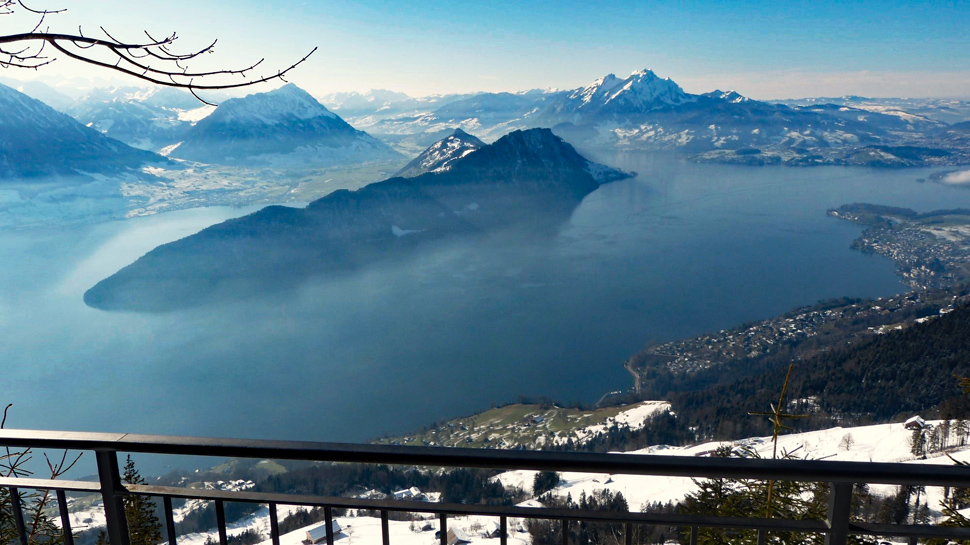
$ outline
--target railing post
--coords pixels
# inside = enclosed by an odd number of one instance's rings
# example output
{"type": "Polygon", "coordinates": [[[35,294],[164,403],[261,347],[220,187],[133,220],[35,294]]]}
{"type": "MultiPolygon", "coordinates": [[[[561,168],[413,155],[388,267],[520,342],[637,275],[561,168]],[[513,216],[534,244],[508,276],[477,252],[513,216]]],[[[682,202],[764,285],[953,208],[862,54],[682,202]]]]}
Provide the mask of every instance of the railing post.
{"type": "Polygon", "coordinates": [[[389,516],[387,510],[380,510],[381,518],[382,545],[389,545],[389,516]]]}
{"type": "Polygon", "coordinates": [[[632,523],[626,523],[624,527],[624,541],[625,545],[633,545],[633,527],[632,523]]]}
{"type": "Polygon", "coordinates": [[[273,545],[280,545],[280,533],[277,508],[277,503],[270,503],[268,506],[270,522],[270,530],[272,542],[273,545]]]}
{"type": "Polygon", "coordinates": [[[17,488],[13,487],[9,488],[11,500],[11,506],[19,539],[21,545],[28,545],[28,539],[21,502],[21,497],[17,488]]]}
{"type": "Polygon", "coordinates": [[[176,533],[174,519],[172,499],[170,496],[163,496],[163,507],[168,538],[169,545],[176,545],[176,533]]]}
{"type": "Polygon", "coordinates": [[[439,525],[440,529],[439,536],[439,541],[440,545],[448,545],[447,526],[447,514],[443,512],[439,514],[439,525]]]}
{"type": "Polygon", "coordinates": [[[762,528],[757,530],[757,545],[766,545],[767,539],[767,531],[762,528]]]}
{"type": "Polygon", "coordinates": [[[67,504],[66,494],[64,490],[55,490],[62,526],[62,534],[64,541],[64,545],[74,545],[73,533],[70,522],[70,517],[67,504]]]}
{"type": "Polygon", "coordinates": [[[216,499],[215,504],[217,524],[217,528],[218,532],[220,545],[228,545],[227,526],[223,501],[216,499]]]}
{"type": "Polygon", "coordinates": [[[689,545],[698,545],[698,536],[699,530],[698,526],[691,526],[690,531],[690,538],[689,545]]]}
{"type": "Polygon", "coordinates": [[[103,502],[105,511],[108,540],[113,545],[129,545],[129,531],[125,513],[124,496],[128,494],[121,481],[117,457],[117,453],[113,451],[99,451],[95,452],[103,502]]]}
{"type": "Polygon", "coordinates": [[[561,526],[561,545],[569,545],[569,519],[563,519],[561,526]]]}
{"type": "Polygon", "coordinates": [[[327,545],[334,545],[333,518],[332,508],[329,506],[324,506],[325,521],[326,527],[326,533],[327,545]]]}
{"type": "Polygon", "coordinates": [[[508,535],[508,527],[507,516],[503,515],[500,518],[500,545],[507,545],[508,535]]]}
{"type": "Polygon", "coordinates": [[[831,483],[827,517],[827,523],[829,530],[826,534],[825,545],[846,545],[848,538],[848,529],[851,510],[853,483],[831,483]]]}

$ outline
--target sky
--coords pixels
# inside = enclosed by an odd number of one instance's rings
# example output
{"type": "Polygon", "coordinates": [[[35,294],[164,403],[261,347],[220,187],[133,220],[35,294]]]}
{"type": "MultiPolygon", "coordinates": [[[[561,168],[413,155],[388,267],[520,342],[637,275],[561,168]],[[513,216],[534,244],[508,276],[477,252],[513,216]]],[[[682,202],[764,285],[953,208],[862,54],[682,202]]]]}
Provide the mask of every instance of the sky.
{"type": "MultiPolygon", "coordinates": [[[[318,96],[333,92],[389,89],[417,96],[440,93],[581,87],[610,72],[623,76],[645,67],[674,80],[691,93],[733,89],[749,97],[763,99],[845,95],[970,97],[970,7],[967,2],[769,1],[628,1],[424,0],[420,2],[322,0],[230,1],[188,0],[29,0],[31,8],[67,8],[68,12],[48,16],[44,26],[55,32],[81,31],[94,36],[101,25],[121,39],[139,39],[145,29],[158,36],[178,32],[180,46],[189,51],[218,38],[216,53],[206,56],[202,67],[245,66],[263,57],[269,72],[289,65],[317,46],[317,52],[293,74],[290,80],[318,96]]],[[[35,72],[3,71],[0,75],[20,79],[113,77],[61,58],[53,64],[35,72]]],[[[0,15],[0,34],[12,34],[31,29],[33,19],[0,15]]]]}

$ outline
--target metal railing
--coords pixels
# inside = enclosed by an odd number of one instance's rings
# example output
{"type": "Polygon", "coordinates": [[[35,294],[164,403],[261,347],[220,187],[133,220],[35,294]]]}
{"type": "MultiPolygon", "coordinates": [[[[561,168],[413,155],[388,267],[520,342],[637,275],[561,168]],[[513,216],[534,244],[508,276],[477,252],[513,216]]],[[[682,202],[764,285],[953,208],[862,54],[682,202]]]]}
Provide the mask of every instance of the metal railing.
{"type": "Polygon", "coordinates": [[[499,544],[507,545],[509,518],[561,520],[563,545],[568,545],[570,521],[581,521],[623,524],[625,545],[632,545],[635,525],[658,525],[690,528],[690,545],[696,545],[699,528],[722,528],[758,531],[758,543],[765,543],[770,532],[805,532],[825,534],[825,545],[845,545],[850,534],[907,537],[912,544],[919,538],[970,539],[970,529],[919,524],[873,524],[850,521],[853,485],[862,484],[970,487],[970,469],[954,466],[914,464],[658,456],[652,455],[571,453],[283,441],[246,440],[124,434],[41,431],[0,429],[0,447],[93,451],[97,462],[98,482],[25,478],[0,478],[0,488],[9,489],[21,544],[28,545],[18,498],[22,489],[53,490],[56,494],[66,545],[74,545],[65,494],[68,490],[102,494],[108,540],[113,545],[129,545],[123,498],[130,495],[161,497],[169,544],[177,545],[172,503],[174,498],[214,501],[220,545],[228,545],[224,502],[248,502],[268,505],[272,543],[280,545],[278,504],[323,507],[329,545],[334,544],[333,509],[353,508],[377,511],[381,516],[383,545],[389,545],[389,512],[433,513],[438,516],[441,545],[447,545],[448,515],[480,515],[500,518],[499,544]],[[736,479],[772,480],[831,483],[826,521],[638,512],[619,512],[556,508],[482,505],[318,496],[247,491],[209,490],[124,483],[119,472],[118,453],[126,453],[359,463],[442,468],[473,468],[736,479]]]}

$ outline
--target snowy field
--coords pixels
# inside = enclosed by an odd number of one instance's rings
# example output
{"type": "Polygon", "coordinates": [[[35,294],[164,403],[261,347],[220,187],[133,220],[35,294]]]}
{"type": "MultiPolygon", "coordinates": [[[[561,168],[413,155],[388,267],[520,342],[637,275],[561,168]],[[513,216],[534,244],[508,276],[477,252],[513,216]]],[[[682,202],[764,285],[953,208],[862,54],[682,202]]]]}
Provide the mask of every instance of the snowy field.
{"type": "MultiPolygon", "coordinates": [[[[954,463],[942,453],[931,453],[926,460],[917,459],[911,454],[910,439],[913,433],[901,423],[844,428],[840,427],[818,431],[779,436],[778,445],[779,456],[786,452],[799,459],[871,462],[890,462],[948,464],[954,463]]],[[[566,472],[561,474],[563,483],[552,493],[564,497],[568,494],[575,500],[584,492],[588,495],[603,490],[622,493],[633,511],[648,503],[677,501],[696,488],[691,478],[574,473],[566,472]]],[[[711,442],[688,447],[658,446],[631,452],[632,454],[676,456],[707,456],[721,446],[747,447],[754,450],[763,458],[771,458],[773,447],[770,437],[757,437],[737,441],[711,442]]],[[[530,491],[536,471],[522,471],[506,472],[496,477],[506,486],[514,486],[530,491]]],[[[970,461],[970,448],[963,446],[947,451],[955,460],[970,461]]],[[[940,489],[928,489],[928,501],[931,511],[938,508],[942,493],[940,489]]],[[[874,494],[887,495],[895,491],[895,486],[874,485],[869,488],[874,494]]],[[[929,425],[938,426],[941,421],[929,421],[929,425]]]]}

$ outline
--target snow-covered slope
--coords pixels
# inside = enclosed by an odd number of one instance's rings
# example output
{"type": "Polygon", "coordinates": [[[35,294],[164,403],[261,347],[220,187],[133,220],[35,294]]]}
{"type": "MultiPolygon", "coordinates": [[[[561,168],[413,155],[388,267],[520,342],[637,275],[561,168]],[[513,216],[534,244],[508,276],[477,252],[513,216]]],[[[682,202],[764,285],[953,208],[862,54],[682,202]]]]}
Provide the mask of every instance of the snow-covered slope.
{"type": "MultiPolygon", "coordinates": [[[[779,436],[778,448],[779,456],[787,452],[800,459],[871,462],[900,462],[918,464],[954,464],[943,452],[931,453],[926,460],[916,459],[911,453],[910,439],[914,433],[901,423],[857,427],[835,428],[818,431],[779,436]]],[[[564,497],[569,493],[575,500],[583,491],[588,495],[599,489],[623,493],[633,511],[645,503],[677,501],[696,488],[691,478],[593,474],[567,472],[562,474],[563,482],[553,493],[564,497]]],[[[688,447],[656,446],[634,452],[630,454],[676,456],[708,456],[721,446],[752,449],[762,458],[771,458],[773,447],[770,437],[759,437],[730,442],[711,442],[688,447]]],[[[536,471],[511,471],[495,477],[505,485],[530,490],[536,471]]],[[[951,448],[948,453],[956,460],[970,461],[970,446],[966,445],[967,437],[959,437],[954,428],[950,437],[951,448]]],[[[937,510],[942,491],[929,491],[929,508],[937,510]]],[[[886,485],[870,485],[872,493],[887,495],[894,491],[894,487],[886,485]]],[[[930,425],[939,426],[941,421],[929,421],[930,425]]]]}
{"type": "Polygon", "coordinates": [[[295,85],[289,84],[271,92],[255,94],[226,101],[190,129],[184,141],[170,152],[170,156],[207,163],[271,165],[284,166],[291,164],[307,167],[318,167],[341,163],[380,160],[397,160],[401,157],[386,145],[363,132],[355,129],[295,85]]]}
{"type": "Polygon", "coordinates": [[[401,177],[414,177],[429,172],[441,172],[449,169],[454,162],[471,153],[485,145],[481,140],[459,129],[455,129],[453,134],[435,143],[394,175],[401,177]]]}

